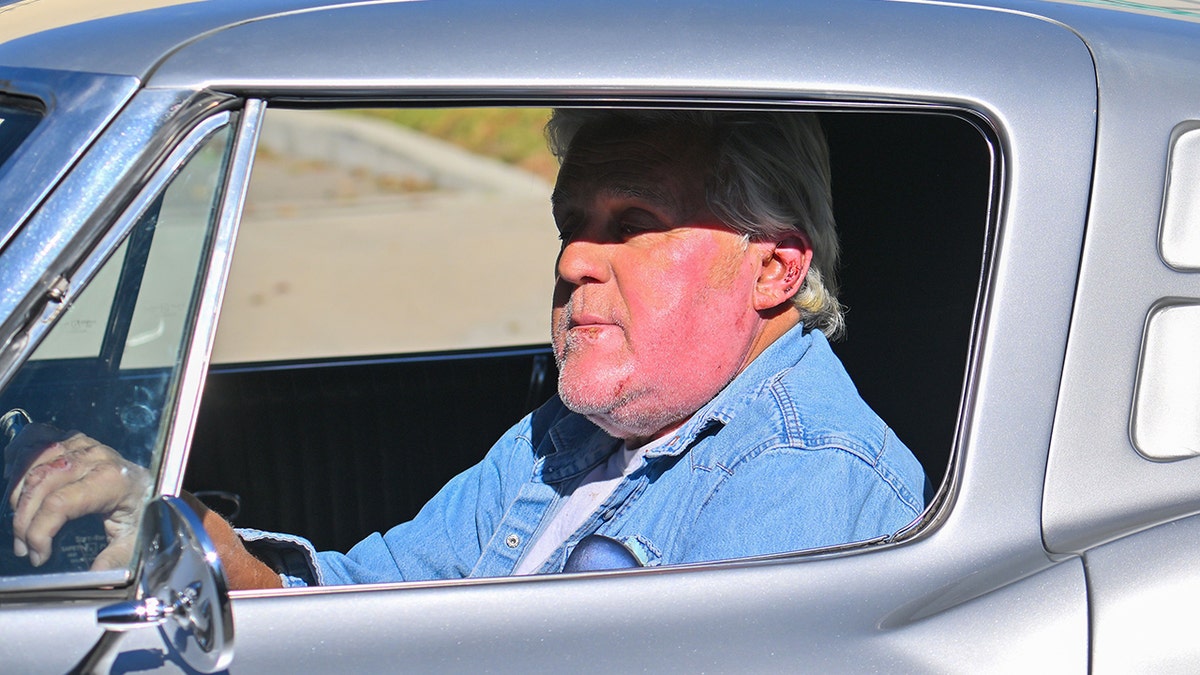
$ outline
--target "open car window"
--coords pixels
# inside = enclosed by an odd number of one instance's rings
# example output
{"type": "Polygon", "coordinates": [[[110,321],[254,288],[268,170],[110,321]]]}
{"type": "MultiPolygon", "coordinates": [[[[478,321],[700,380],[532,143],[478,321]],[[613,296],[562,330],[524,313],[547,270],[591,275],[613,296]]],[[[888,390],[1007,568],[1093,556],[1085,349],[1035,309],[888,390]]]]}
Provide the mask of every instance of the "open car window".
{"type": "MultiPolygon", "coordinates": [[[[22,423],[7,430],[4,474],[7,493],[19,488],[20,477],[40,457],[48,441],[77,430],[117,450],[124,459],[148,469],[153,476],[162,460],[164,442],[173,414],[173,403],[206,259],[220,199],[231,134],[225,125],[212,132],[192,134],[184,143],[187,154],[181,165],[163,167],[169,178],[164,187],[152,180],[149,194],[133,203],[145,207],[125,214],[116,226],[131,220],[127,236],[114,251],[94,251],[93,257],[108,256],[85,288],[65,308],[31,356],[0,394],[0,411],[22,410],[22,423]],[[44,431],[38,443],[27,442],[36,428],[44,431]]],[[[87,572],[108,540],[101,520],[96,515],[70,521],[55,538],[51,557],[35,567],[27,556],[15,556],[12,544],[0,545],[0,586],[10,577],[87,572]]],[[[6,499],[0,524],[0,540],[13,542],[13,509],[6,499]]],[[[129,569],[113,572],[122,578],[129,569]]]]}
{"type": "Polygon", "coordinates": [[[556,165],[540,135],[549,110],[413,110],[307,111],[267,109],[213,356],[214,363],[262,362],[455,350],[546,343],[549,335],[549,302],[558,243],[548,204],[556,165]],[[467,148],[434,134],[459,140],[467,148]]]}
{"type": "MultiPolygon", "coordinates": [[[[203,494],[236,525],[304,535],[320,549],[345,551],[364,537],[412,518],[445,482],[478,461],[507,428],[554,393],[557,375],[548,345],[554,263],[559,244],[548,204],[556,166],[546,153],[513,154],[481,142],[516,133],[541,147],[546,110],[472,108],[395,111],[268,110],[264,126],[184,485],[203,494]]],[[[830,111],[820,115],[831,149],[835,211],[842,248],[842,302],[848,306],[846,340],[833,346],[865,399],[917,455],[934,488],[943,480],[953,444],[984,255],[994,162],[989,140],[971,120],[954,114],[830,111]]]]}

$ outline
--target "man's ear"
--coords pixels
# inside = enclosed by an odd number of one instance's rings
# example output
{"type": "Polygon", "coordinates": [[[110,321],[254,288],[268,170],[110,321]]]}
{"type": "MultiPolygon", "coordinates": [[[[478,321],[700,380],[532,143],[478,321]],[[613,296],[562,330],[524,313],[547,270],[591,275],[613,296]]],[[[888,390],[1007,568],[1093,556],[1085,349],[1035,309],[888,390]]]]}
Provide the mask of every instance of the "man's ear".
{"type": "Polygon", "coordinates": [[[813,255],[810,241],[807,235],[801,231],[775,242],[763,242],[762,264],[755,288],[754,297],[754,308],[758,311],[771,310],[789,301],[799,290],[808,272],[813,255]]]}

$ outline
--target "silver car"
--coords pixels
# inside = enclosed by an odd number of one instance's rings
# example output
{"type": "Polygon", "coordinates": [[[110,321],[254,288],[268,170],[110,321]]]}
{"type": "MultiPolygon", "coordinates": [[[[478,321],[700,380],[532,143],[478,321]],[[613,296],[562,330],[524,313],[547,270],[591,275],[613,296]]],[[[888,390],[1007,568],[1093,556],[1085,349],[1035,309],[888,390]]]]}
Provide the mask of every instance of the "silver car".
{"type": "MultiPolygon", "coordinates": [[[[1193,0],[969,0],[957,3],[853,0],[598,2],[245,0],[0,1],[0,414],[0,446],[31,422],[87,432],[155,474],[137,553],[126,568],[91,569],[107,535],[89,516],[69,522],[40,566],[11,551],[11,509],[0,517],[0,669],[5,672],[278,671],[961,671],[1048,672],[1193,670],[1200,656],[1192,631],[1200,588],[1200,336],[1200,3],[1193,0]],[[848,337],[835,347],[865,398],[918,456],[933,484],[921,519],[893,536],[831,548],[682,566],[555,575],[229,593],[195,514],[171,496],[188,489],[241,525],[301,534],[337,550],[410,517],[447,479],[479,459],[504,429],[555,391],[547,334],[555,239],[548,203],[554,167],[543,151],[496,148],[514,129],[533,139],[548,107],[707,108],[817,112],[831,147],[848,337]]],[[[4,476],[19,475],[25,457],[10,444],[4,476]]]]}

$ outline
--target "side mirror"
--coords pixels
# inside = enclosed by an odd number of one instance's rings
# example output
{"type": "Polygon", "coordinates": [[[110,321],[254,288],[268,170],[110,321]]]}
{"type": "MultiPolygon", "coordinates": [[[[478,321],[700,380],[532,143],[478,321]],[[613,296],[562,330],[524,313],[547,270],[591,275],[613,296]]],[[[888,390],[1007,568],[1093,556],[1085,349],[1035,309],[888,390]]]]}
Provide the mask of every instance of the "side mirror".
{"type": "Polygon", "coordinates": [[[180,659],[198,672],[211,673],[226,668],[233,658],[234,626],[225,576],[214,546],[194,511],[181,498],[162,496],[147,504],[138,539],[141,568],[135,599],[101,608],[97,613],[97,622],[106,631],[73,672],[93,673],[111,654],[124,631],[147,627],[159,627],[170,644],[177,645],[180,659]],[[174,628],[173,636],[164,632],[174,628]]]}

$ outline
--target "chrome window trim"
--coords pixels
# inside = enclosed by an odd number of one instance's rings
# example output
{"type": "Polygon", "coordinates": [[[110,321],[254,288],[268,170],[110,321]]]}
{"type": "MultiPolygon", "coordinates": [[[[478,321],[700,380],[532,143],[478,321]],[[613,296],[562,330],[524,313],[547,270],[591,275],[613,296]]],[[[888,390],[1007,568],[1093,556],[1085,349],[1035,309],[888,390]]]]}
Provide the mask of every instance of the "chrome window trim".
{"type": "Polygon", "coordinates": [[[135,78],[26,68],[0,68],[0,79],[5,94],[37,100],[42,106],[42,118],[8,160],[0,168],[0,251],[14,237],[19,228],[65,174],[135,93],[139,83],[135,78]]]}
{"type": "MultiPolygon", "coordinates": [[[[162,192],[183,165],[209,136],[228,125],[231,116],[230,112],[222,112],[204,120],[174,149],[113,226],[105,234],[72,276],[70,283],[63,286],[64,291],[60,301],[46,303],[37,321],[30,326],[24,343],[11,362],[10,371],[4,373],[6,379],[24,362],[53,326],[58,316],[75,298],[123,242],[148,207],[162,192]]],[[[123,586],[133,580],[129,569],[75,572],[0,578],[0,593],[36,591],[47,591],[104,586],[123,586]]]]}
{"type": "MultiPolygon", "coordinates": [[[[0,364],[0,383],[6,383],[42,340],[61,312],[69,306],[125,239],[147,207],[173,177],[176,172],[208,136],[229,122],[229,112],[224,112],[203,121],[169,154],[163,164],[144,186],[113,226],[107,230],[88,256],[67,276],[60,276],[52,288],[52,298],[43,304],[36,320],[30,323],[19,344],[10,346],[11,350],[0,364]]],[[[0,280],[6,275],[0,272],[0,280]]]]}
{"type": "Polygon", "coordinates": [[[70,174],[56,188],[53,194],[0,253],[0,353],[0,387],[4,386],[24,354],[31,322],[44,312],[42,305],[52,298],[71,292],[62,286],[76,276],[75,269],[88,254],[96,238],[127,208],[132,195],[138,194],[169,153],[194,125],[228,99],[204,92],[155,90],[142,92],[127,107],[70,174]]]}
{"type": "Polygon", "coordinates": [[[208,261],[208,272],[202,289],[179,383],[173,421],[167,436],[166,451],[160,473],[160,493],[175,495],[180,491],[205,381],[239,225],[249,182],[265,105],[262,100],[248,99],[238,121],[229,165],[225,178],[219,218],[208,261]]]}

